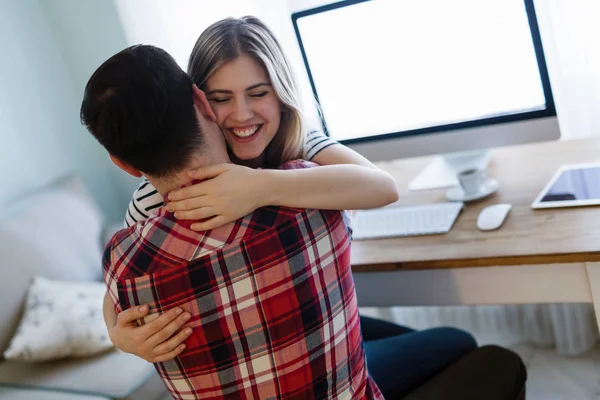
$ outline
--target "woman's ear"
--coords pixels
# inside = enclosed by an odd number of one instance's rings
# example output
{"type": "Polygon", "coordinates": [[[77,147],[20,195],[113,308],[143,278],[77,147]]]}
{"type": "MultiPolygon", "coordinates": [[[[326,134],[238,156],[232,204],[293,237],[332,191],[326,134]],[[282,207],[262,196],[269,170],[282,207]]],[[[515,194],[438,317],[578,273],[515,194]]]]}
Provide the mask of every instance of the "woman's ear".
{"type": "Polygon", "coordinates": [[[204,92],[198,88],[195,84],[192,84],[194,103],[201,113],[203,115],[215,123],[217,120],[216,116],[212,110],[206,96],[204,92]]]}

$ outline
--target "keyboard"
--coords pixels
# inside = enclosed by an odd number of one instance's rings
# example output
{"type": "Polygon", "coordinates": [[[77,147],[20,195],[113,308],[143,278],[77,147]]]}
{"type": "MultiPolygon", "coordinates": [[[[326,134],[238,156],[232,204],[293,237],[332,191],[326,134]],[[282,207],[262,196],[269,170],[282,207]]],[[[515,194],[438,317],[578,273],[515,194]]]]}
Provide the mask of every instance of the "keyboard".
{"type": "Polygon", "coordinates": [[[357,211],[352,221],[353,239],[370,239],[396,237],[438,234],[446,233],[450,230],[463,207],[463,202],[446,202],[437,204],[403,207],[389,207],[377,209],[357,211]]]}

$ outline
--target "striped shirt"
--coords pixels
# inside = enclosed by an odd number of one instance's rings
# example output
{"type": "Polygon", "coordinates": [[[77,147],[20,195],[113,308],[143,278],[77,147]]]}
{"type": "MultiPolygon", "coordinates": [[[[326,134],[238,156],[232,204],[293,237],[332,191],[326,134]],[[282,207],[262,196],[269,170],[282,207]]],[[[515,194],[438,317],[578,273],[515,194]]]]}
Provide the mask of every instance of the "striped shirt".
{"type": "MultiPolygon", "coordinates": [[[[211,231],[197,232],[191,230],[189,222],[178,220],[162,206],[154,217],[117,232],[106,248],[103,259],[104,279],[117,312],[143,304],[150,304],[150,313],[142,323],[148,323],[165,311],[177,306],[193,315],[187,324],[194,331],[186,341],[186,350],[173,360],[154,364],[156,369],[174,398],[179,399],[384,399],[368,374],[360,329],[357,300],[350,266],[350,238],[341,213],[337,211],[305,210],[280,207],[264,207],[241,219],[211,231]]],[[[284,164],[283,169],[308,167],[309,163],[298,161],[284,164]]]]}
{"type": "MultiPolygon", "coordinates": [[[[156,214],[157,209],[164,205],[164,199],[158,192],[151,183],[144,179],[134,193],[127,210],[125,218],[125,228],[137,222],[145,220],[151,216],[156,214]]],[[[331,139],[320,131],[311,131],[306,138],[303,159],[310,161],[321,151],[326,148],[337,143],[335,140],[331,139]]]]}

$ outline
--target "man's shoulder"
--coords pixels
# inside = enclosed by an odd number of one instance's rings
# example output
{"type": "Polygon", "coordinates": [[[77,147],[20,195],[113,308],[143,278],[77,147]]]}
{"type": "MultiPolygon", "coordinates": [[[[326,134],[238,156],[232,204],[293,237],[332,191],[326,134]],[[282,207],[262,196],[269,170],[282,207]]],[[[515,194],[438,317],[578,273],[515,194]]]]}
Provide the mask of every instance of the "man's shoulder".
{"type": "Polygon", "coordinates": [[[337,225],[336,221],[340,221],[345,227],[345,221],[343,216],[343,212],[335,210],[303,209],[280,206],[269,206],[256,209],[250,216],[249,223],[250,230],[255,234],[264,231],[279,230],[290,225],[309,223],[312,229],[318,229],[323,228],[332,229],[337,225]]]}
{"type": "Polygon", "coordinates": [[[106,260],[110,259],[112,254],[116,251],[123,247],[123,242],[128,241],[135,234],[136,226],[142,223],[138,222],[128,227],[126,227],[115,232],[108,240],[105,245],[104,252],[105,261],[106,260]]]}
{"type": "MultiPolygon", "coordinates": [[[[119,231],[113,238],[112,252],[114,260],[120,264],[131,262],[135,259],[136,263],[148,259],[151,265],[146,266],[153,269],[162,265],[182,265],[192,260],[221,249],[240,240],[245,235],[249,228],[248,220],[250,215],[210,230],[204,231],[196,231],[190,228],[197,221],[189,220],[180,220],[174,217],[173,213],[161,208],[157,214],[144,221],[138,222],[126,229],[119,231]]],[[[137,269],[144,270],[145,266],[136,264],[137,269]]]]}
{"type": "Polygon", "coordinates": [[[112,243],[113,247],[117,245],[124,240],[133,236],[136,236],[139,231],[152,219],[156,217],[154,216],[146,220],[136,222],[129,226],[124,227],[114,233],[111,239],[108,243],[112,243]]]}

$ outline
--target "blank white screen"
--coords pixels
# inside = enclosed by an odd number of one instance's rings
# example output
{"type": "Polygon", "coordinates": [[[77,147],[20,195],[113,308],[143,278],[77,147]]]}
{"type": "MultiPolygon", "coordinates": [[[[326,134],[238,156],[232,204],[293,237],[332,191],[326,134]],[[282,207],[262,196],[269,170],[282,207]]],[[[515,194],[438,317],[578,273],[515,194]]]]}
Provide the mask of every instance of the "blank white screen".
{"type": "Polygon", "coordinates": [[[330,136],[338,140],[365,137],[479,119],[486,117],[546,109],[545,98],[523,0],[374,0],[299,18],[297,24],[330,136]]]}

